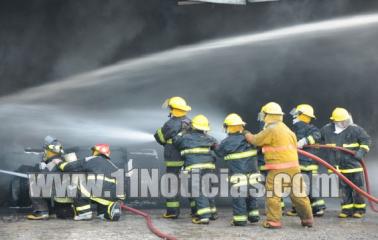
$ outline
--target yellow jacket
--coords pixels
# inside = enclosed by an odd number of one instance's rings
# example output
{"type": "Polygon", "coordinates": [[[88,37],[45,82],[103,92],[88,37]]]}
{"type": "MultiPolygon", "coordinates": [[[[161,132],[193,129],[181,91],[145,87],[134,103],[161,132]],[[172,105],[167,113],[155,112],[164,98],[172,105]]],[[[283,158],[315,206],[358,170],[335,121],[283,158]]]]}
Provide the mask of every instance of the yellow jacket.
{"type": "Polygon", "coordinates": [[[266,166],[272,165],[276,164],[277,165],[281,164],[282,167],[278,167],[277,169],[293,167],[299,165],[298,161],[297,144],[297,139],[295,134],[281,121],[277,121],[275,122],[267,123],[265,129],[255,135],[249,134],[246,135],[247,141],[252,144],[256,146],[262,147],[266,164],[266,166]]]}

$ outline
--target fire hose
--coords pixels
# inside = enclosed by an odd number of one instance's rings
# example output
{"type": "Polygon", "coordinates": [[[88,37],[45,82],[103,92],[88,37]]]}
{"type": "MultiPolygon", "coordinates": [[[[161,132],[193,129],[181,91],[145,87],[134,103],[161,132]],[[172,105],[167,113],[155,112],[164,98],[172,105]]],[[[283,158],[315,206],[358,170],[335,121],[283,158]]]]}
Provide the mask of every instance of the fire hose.
{"type": "Polygon", "coordinates": [[[151,216],[148,214],[139,210],[129,207],[124,204],[122,204],[121,207],[122,209],[130,212],[134,214],[139,215],[145,218],[147,225],[151,232],[155,234],[157,236],[163,239],[172,240],[176,240],[177,238],[173,236],[160,231],[160,230],[156,228],[153,224],[151,216]]]}
{"type": "MultiPolygon", "coordinates": [[[[324,160],[319,157],[300,149],[298,149],[298,153],[311,159],[317,162],[333,172],[346,183],[357,192],[363,196],[367,199],[369,203],[371,208],[374,212],[378,212],[378,211],[377,207],[373,204],[378,204],[378,198],[375,197],[371,195],[370,185],[367,168],[364,160],[360,160],[361,165],[363,169],[365,181],[366,189],[366,191],[357,186],[335,168],[324,160]]],[[[308,145],[304,147],[316,148],[336,150],[341,151],[343,152],[354,156],[355,152],[341,147],[325,145],[308,145]]]]}

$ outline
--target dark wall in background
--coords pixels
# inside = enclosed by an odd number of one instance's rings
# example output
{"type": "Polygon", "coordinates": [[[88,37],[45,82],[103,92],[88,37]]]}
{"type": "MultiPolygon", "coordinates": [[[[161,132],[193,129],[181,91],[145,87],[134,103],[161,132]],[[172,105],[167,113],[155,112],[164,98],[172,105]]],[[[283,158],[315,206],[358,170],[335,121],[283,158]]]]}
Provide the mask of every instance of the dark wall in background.
{"type": "Polygon", "coordinates": [[[279,2],[254,4],[247,6],[215,5],[207,4],[177,7],[175,1],[168,0],[3,0],[0,3],[0,95],[5,95],[23,88],[63,78],[71,75],[90,70],[132,57],[206,39],[238,34],[239,33],[259,31],[276,27],[365,12],[372,12],[378,8],[378,1],[368,0],[283,0],[279,2]]]}

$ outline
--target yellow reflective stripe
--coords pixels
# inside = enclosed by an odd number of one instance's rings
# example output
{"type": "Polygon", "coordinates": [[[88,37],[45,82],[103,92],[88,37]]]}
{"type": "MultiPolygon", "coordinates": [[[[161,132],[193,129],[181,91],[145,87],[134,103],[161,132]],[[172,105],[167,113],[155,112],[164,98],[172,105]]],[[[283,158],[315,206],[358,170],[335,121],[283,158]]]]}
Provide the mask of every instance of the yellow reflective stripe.
{"type": "Polygon", "coordinates": [[[259,216],[259,210],[254,210],[250,211],[248,215],[251,216],[259,216]]]}
{"type": "Polygon", "coordinates": [[[257,155],[257,151],[255,150],[250,150],[248,151],[237,153],[230,154],[224,157],[224,160],[235,160],[245,158],[252,157],[257,155]]]}
{"type": "Polygon", "coordinates": [[[313,171],[318,170],[319,166],[318,168],[318,165],[313,164],[311,165],[306,165],[308,166],[302,165],[300,165],[300,170],[303,171],[313,171]]]}
{"type": "Polygon", "coordinates": [[[368,153],[370,150],[369,146],[367,145],[361,144],[360,147],[361,148],[365,149],[368,153]]]}
{"type": "Polygon", "coordinates": [[[59,165],[60,170],[64,171],[65,166],[70,162],[63,162],[63,163],[59,165]]]}
{"type": "Polygon", "coordinates": [[[190,148],[192,149],[187,149],[183,150],[180,152],[183,157],[183,155],[192,154],[206,154],[210,153],[210,149],[208,148],[190,148]]]}
{"type": "Polygon", "coordinates": [[[325,202],[322,198],[321,200],[316,201],[311,204],[313,206],[321,206],[325,205],[325,202]]]}
{"type": "Polygon", "coordinates": [[[213,163],[202,163],[198,164],[195,164],[185,167],[186,168],[184,169],[189,171],[193,169],[215,169],[215,164],[213,163]]]}
{"type": "Polygon", "coordinates": [[[281,208],[284,208],[285,206],[285,204],[282,200],[280,203],[281,208]]]}
{"type": "Polygon", "coordinates": [[[173,140],[171,139],[169,139],[165,142],[168,144],[173,144],[173,140]]]}
{"type": "Polygon", "coordinates": [[[235,174],[230,177],[229,181],[233,184],[232,186],[234,187],[246,185],[253,185],[261,181],[261,174],[257,173],[255,174],[235,174]]]}
{"type": "Polygon", "coordinates": [[[247,221],[248,217],[245,215],[235,215],[237,216],[233,216],[233,221],[238,222],[242,222],[247,221]]]}
{"type": "Polygon", "coordinates": [[[363,172],[363,168],[355,168],[353,169],[340,169],[340,172],[343,173],[350,173],[363,172]]]}
{"type": "MultiPolygon", "coordinates": [[[[341,172],[338,165],[334,166],[335,169],[336,167],[337,172],[341,172]]],[[[328,173],[333,173],[333,171],[329,169],[328,168],[328,173]]]]}
{"type": "Polygon", "coordinates": [[[342,205],[341,208],[344,209],[352,209],[354,206],[354,204],[345,204],[347,205],[342,205]]]}
{"type": "Polygon", "coordinates": [[[333,146],[333,147],[337,146],[337,145],[333,143],[329,143],[325,145],[328,146],[333,146]]]}
{"type": "Polygon", "coordinates": [[[108,178],[106,177],[101,175],[97,175],[97,179],[96,176],[92,175],[90,175],[86,178],[89,180],[97,180],[95,179],[100,180],[102,180],[113,183],[114,183],[115,185],[116,181],[115,179],[108,178]]]}
{"type": "Polygon", "coordinates": [[[211,210],[208,206],[208,208],[204,208],[197,210],[197,215],[202,215],[211,213],[211,210]]]}
{"type": "Polygon", "coordinates": [[[343,147],[346,148],[355,148],[360,147],[360,144],[358,143],[353,143],[349,144],[343,144],[343,147]]]}
{"type": "Polygon", "coordinates": [[[73,199],[71,198],[65,197],[67,198],[62,198],[54,197],[54,201],[60,203],[73,203],[73,199]]]}
{"type": "Polygon", "coordinates": [[[192,208],[196,206],[196,202],[194,201],[190,201],[190,207],[192,207],[192,208]]]}
{"type": "Polygon", "coordinates": [[[171,201],[173,202],[166,202],[166,207],[169,208],[179,208],[180,206],[180,202],[176,201],[171,201]]]}
{"type": "Polygon", "coordinates": [[[107,209],[107,213],[110,218],[111,216],[111,210],[112,204],[108,205],[107,209]]]}
{"type": "Polygon", "coordinates": [[[354,208],[366,208],[366,204],[354,204],[354,208]]]}
{"type": "Polygon", "coordinates": [[[162,131],[162,128],[159,128],[157,131],[157,132],[159,139],[162,143],[166,143],[166,141],[164,137],[164,135],[162,131]]]}
{"type": "Polygon", "coordinates": [[[115,202],[111,201],[101,198],[95,198],[91,197],[90,199],[96,202],[101,204],[102,205],[106,205],[106,206],[110,205],[114,203],[115,202]]]}
{"type": "Polygon", "coordinates": [[[102,205],[106,205],[107,206],[112,204],[113,203],[115,202],[111,201],[101,198],[89,197],[91,196],[89,191],[82,186],[80,186],[80,192],[85,196],[90,198],[88,199],[90,199],[102,205]]]}
{"type": "Polygon", "coordinates": [[[77,207],[75,208],[77,212],[78,211],[82,211],[87,210],[91,208],[91,206],[89,203],[88,205],[80,206],[82,207],[77,207]]]}
{"type": "Polygon", "coordinates": [[[316,143],[316,142],[313,136],[312,137],[311,135],[307,137],[308,143],[311,145],[316,143]]]}
{"type": "Polygon", "coordinates": [[[165,166],[168,167],[182,167],[184,165],[184,161],[165,161],[165,166]]]}
{"type": "Polygon", "coordinates": [[[261,165],[259,168],[260,171],[266,171],[267,169],[265,165],[261,165]]]}
{"type": "Polygon", "coordinates": [[[210,207],[211,213],[216,213],[217,212],[217,208],[215,207],[210,207]]]}

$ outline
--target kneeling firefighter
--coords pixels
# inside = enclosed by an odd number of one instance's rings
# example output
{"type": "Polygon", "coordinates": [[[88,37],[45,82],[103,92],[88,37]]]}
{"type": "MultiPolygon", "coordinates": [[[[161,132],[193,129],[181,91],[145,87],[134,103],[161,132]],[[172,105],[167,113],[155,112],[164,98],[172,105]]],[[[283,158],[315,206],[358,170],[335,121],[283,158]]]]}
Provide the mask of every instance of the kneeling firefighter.
{"type": "MultiPolygon", "coordinates": [[[[192,109],[183,98],[179,97],[173,97],[166,100],[162,107],[169,107],[169,119],[163,126],[157,130],[154,136],[156,140],[160,145],[164,146],[164,156],[165,160],[166,172],[172,174],[176,175],[178,177],[183,166],[184,162],[179,152],[176,147],[172,144],[172,140],[179,132],[184,131],[190,127],[190,119],[186,117],[187,113],[192,109]]],[[[166,199],[166,212],[162,217],[169,219],[175,219],[179,217],[180,211],[180,202],[178,196],[174,196],[176,197],[166,199]]]]}
{"type": "MultiPolygon", "coordinates": [[[[32,203],[33,213],[26,216],[28,220],[44,220],[49,218],[51,211],[55,212],[56,216],[63,219],[68,218],[72,218],[74,214],[71,207],[72,199],[68,198],[53,198],[53,201],[51,198],[33,197],[31,199],[32,203]]],[[[55,161],[63,161],[63,156],[64,152],[62,144],[54,137],[50,136],[46,136],[44,140],[43,148],[44,152],[43,154],[42,161],[35,167],[36,173],[47,173],[60,172],[59,168],[56,166],[55,161]]]]}
{"type": "Polygon", "coordinates": [[[284,186],[286,190],[290,190],[290,197],[302,222],[302,226],[312,227],[313,223],[313,217],[310,202],[308,196],[297,196],[293,193],[298,192],[301,187],[305,185],[303,178],[299,178],[299,181],[293,181],[293,179],[300,171],[297,149],[297,140],[295,135],[283,122],[283,112],[279,104],[271,102],[262,107],[259,118],[264,120],[266,126],[262,131],[255,135],[245,130],[244,133],[245,137],[249,143],[258,146],[263,147],[263,151],[266,163],[265,166],[268,171],[266,182],[266,191],[267,191],[266,206],[267,218],[262,225],[267,228],[278,228],[282,227],[281,220],[282,214],[280,202],[281,197],[275,192],[284,186]],[[283,184],[277,181],[276,177],[283,174],[290,177],[289,182],[285,181],[283,184]]]}
{"type": "MultiPolygon", "coordinates": [[[[252,183],[250,179],[256,179],[260,177],[257,165],[257,150],[248,143],[242,133],[246,124],[239,115],[234,113],[227,116],[224,121],[224,127],[228,135],[215,149],[215,153],[226,161],[229,170],[231,187],[236,189],[246,185],[247,192],[249,187],[252,183]]],[[[233,215],[232,225],[237,226],[245,226],[248,222],[255,223],[260,220],[257,199],[248,192],[246,197],[232,197],[233,215]]]]}
{"type": "MultiPolygon", "coordinates": [[[[371,140],[370,137],[363,128],[353,123],[352,117],[346,109],[342,108],[335,108],[330,118],[333,122],[324,126],[321,130],[322,138],[322,142],[327,145],[342,147],[356,152],[354,156],[337,151],[327,150],[326,149],[324,159],[326,159],[358,187],[363,188],[365,184],[364,180],[363,171],[359,160],[363,159],[370,149],[371,140]]],[[[350,217],[361,218],[364,216],[366,209],[365,199],[348,185],[342,181],[340,181],[340,185],[342,197],[341,210],[339,217],[344,218],[350,217]]]]}
{"type": "MultiPolygon", "coordinates": [[[[198,174],[199,178],[196,178],[196,182],[191,181],[190,191],[193,195],[194,188],[200,186],[201,178],[206,174],[215,172],[215,158],[212,153],[212,151],[217,143],[217,140],[207,134],[210,128],[208,119],[202,115],[197,115],[192,119],[190,131],[179,133],[177,136],[173,138],[173,144],[179,149],[184,162],[184,171],[193,174],[198,174]]],[[[206,197],[200,189],[198,197],[191,197],[192,217],[192,223],[197,224],[209,224],[209,220],[215,220],[217,217],[217,208],[216,210],[214,199],[206,197]]]]}
{"type": "MultiPolygon", "coordinates": [[[[293,130],[298,140],[298,147],[308,152],[316,155],[315,149],[303,147],[306,145],[310,145],[317,144],[321,141],[321,134],[319,129],[311,123],[312,119],[315,119],[314,110],[312,106],[307,104],[300,104],[290,112],[293,118],[293,130]]],[[[326,208],[324,200],[318,197],[315,197],[319,192],[316,179],[318,172],[319,166],[313,161],[307,157],[299,155],[299,160],[301,172],[302,174],[307,176],[310,181],[309,186],[309,198],[311,203],[312,209],[314,216],[323,216],[325,208],[326,208]]],[[[292,216],[296,216],[297,214],[295,209],[293,206],[293,210],[287,212],[287,215],[292,216]]]]}
{"type": "Polygon", "coordinates": [[[92,219],[93,212],[92,214],[91,202],[97,205],[97,217],[114,221],[118,221],[121,214],[121,205],[120,200],[124,200],[124,195],[117,195],[116,188],[116,179],[111,175],[119,169],[111,162],[110,157],[111,152],[108,144],[97,144],[91,148],[92,152],[92,156],[72,162],[68,162],[56,161],[60,169],[65,172],[78,172],[100,174],[96,176],[87,175],[87,180],[93,180],[102,181],[102,197],[92,196],[89,190],[81,184],[77,188],[80,194],[80,197],[74,199],[74,205],[75,215],[74,220],[80,221],[81,220],[88,220],[92,219]]]}

